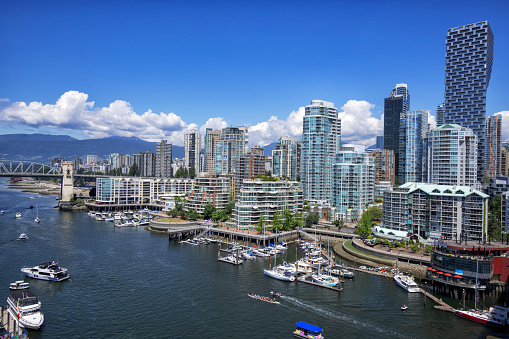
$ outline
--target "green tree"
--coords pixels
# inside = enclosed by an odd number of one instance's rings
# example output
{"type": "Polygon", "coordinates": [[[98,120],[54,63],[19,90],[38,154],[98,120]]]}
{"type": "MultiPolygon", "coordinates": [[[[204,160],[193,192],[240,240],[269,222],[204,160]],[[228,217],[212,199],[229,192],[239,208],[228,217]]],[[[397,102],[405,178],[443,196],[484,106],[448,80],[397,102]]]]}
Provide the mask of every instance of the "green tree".
{"type": "Polygon", "coordinates": [[[418,243],[414,243],[410,246],[412,253],[413,253],[417,252],[419,247],[418,243]]]}
{"type": "Polygon", "coordinates": [[[128,174],[128,176],[138,176],[140,175],[140,171],[137,164],[136,163],[132,163],[134,164],[130,167],[128,174]]]}
{"type": "Polygon", "coordinates": [[[496,240],[501,239],[502,234],[501,224],[502,226],[501,220],[502,206],[502,198],[500,195],[493,198],[493,200],[489,203],[488,226],[488,235],[496,240]]]}
{"type": "Polygon", "coordinates": [[[210,204],[206,204],[208,205],[205,205],[203,213],[203,217],[206,221],[207,220],[211,218],[213,214],[216,210],[215,206],[210,204]]]}
{"type": "Polygon", "coordinates": [[[189,210],[187,214],[187,218],[191,220],[195,220],[199,218],[199,214],[195,211],[193,210],[189,210]]]}
{"type": "Polygon", "coordinates": [[[235,203],[233,201],[231,202],[226,205],[224,210],[225,210],[227,214],[231,215],[235,207],[235,203]]]}
{"type": "Polygon", "coordinates": [[[279,211],[276,211],[273,216],[273,220],[272,222],[273,228],[279,231],[280,230],[281,230],[283,225],[282,225],[280,213],[279,211]]]}
{"type": "Polygon", "coordinates": [[[213,212],[211,218],[214,223],[216,223],[220,221],[221,219],[220,211],[217,211],[217,210],[213,212]]]}
{"type": "Polygon", "coordinates": [[[270,177],[271,175],[271,171],[267,170],[265,170],[265,176],[270,177]]]}
{"type": "Polygon", "coordinates": [[[360,238],[365,239],[371,235],[372,231],[372,223],[373,225],[372,217],[371,213],[369,211],[365,211],[362,215],[361,219],[357,226],[357,233],[362,237],[360,238]]]}
{"type": "Polygon", "coordinates": [[[383,214],[383,213],[380,207],[376,206],[370,206],[368,210],[371,214],[374,221],[378,221],[382,220],[383,214]]]}
{"type": "Polygon", "coordinates": [[[291,211],[287,208],[286,207],[283,211],[282,215],[284,220],[283,223],[283,229],[288,230],[291,228],[292,222],[292,215],[291,211]]]}
{"type": "Polygon", "coordinates": [[[266,219],[264,215],[261,215],[259,218],[258,222],[256,224],[256,230],[259,232],[257,233],[262,233],[266,224],[266,219]]]}
{"type": "Polygon", "coordinates": [[[194,179],[196,176],[196,170],[194,166],[192,166],[189,170],[189,178],[194,179]]]}
{"type": "Polygon", "coordinates": [[[319,220],[319,214],[317,213],[309,213],[306,217],[305,221],[305,225],[308,227],[314,224],[317,224],[319,220]]]}

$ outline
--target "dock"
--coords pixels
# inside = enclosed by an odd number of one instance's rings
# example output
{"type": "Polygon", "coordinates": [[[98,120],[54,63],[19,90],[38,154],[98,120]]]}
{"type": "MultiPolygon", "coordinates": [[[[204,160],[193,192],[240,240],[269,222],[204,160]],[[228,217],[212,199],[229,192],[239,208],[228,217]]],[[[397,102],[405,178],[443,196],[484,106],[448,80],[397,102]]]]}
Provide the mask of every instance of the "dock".
{"type": "Polygon", "coordinates": [[[1,338],[7,339],[14,338],[24,339],[28,339],[28,335],[27,331],[19,326],[17,319],[13,318],[8,311],[8,306],[2,306],[0,314],[0,334],[1,338]]]}
{"type": "Polygon", "coordinates": [[[231,264],[235,265],[239,265],[243,263],[241,262],[237,262],[239,261],[234,262],[227,260],[223,257],[218,257],[218,261],[220,261],[231,264]]]}
{"type": "Polygon", "coordinates": [[[303,276],[297,278],[296,281],[305,283],[329,289],[337,292],[341,292],[343,289],[343,287],[336,287],[325,285],[320,284],[313,281],[305,280],[311,276],[311,273],[308,273],[303,276]]]}

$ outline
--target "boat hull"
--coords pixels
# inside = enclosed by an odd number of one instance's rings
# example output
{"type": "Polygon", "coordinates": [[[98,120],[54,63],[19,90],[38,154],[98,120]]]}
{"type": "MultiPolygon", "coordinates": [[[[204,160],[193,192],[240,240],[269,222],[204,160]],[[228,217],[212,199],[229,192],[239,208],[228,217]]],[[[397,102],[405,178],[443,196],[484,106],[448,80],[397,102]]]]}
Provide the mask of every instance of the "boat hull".
{"type": "Polygon", "coordinates": [[[291,276],[287,276],[282,274],[278,274],[271,270],[265,270],[264,268],[264,274],[275,279],[279,279],[278,280],[291,282],[295,281],[295,277],[290,275],[291,276]]]}
{"type": "MultiPolygon", "coordinates": [[[[401,281],[402,278],[398,276],[394,276],[394,280],[398,286],[399,286],[405,290],[410,293],[415,293],[420,292],[420,289],[417,287],[408,286],[408,285],[401,281]]],[[[413,283],[413,278],[412,281],[413,283]]]]}
{"type": "Polygon", "coordinates": [[[28,277],[41,280],[53,281],[57,281],[58,282],[63,281],[69,278],[70,277],[69,274],[65,274],[67,275],[56,278],[58,277],[53,277],[51,276],[38,274],[30,271],[32,269],[22,269],[20,270],[28,276],[28,277]]]}
{"type": "Polygon", "coordinates": [[[503,327],[504,325],[500,323],[496,322],[492,320],[487,316],[476,312],[468,311],[457,310],[456,315],[462,318],[482,324],[495,327],[503,327]]]}

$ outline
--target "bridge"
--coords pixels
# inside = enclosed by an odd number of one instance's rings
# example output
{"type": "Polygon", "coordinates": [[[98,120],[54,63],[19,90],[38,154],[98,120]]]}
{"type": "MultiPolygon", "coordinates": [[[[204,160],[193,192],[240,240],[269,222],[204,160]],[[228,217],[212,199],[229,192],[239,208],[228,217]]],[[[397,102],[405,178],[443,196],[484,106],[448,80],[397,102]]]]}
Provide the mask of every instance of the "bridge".
{"type": "Polygon", "coordinates": [[[84,183],[88,180],[88,182],[94,180],[98,177],[107,177],[87,174],[80,174],[74,173],[73,162],[69,161],[64,161],[60,167],[55,167],[30,161],[0,160],[0,177],[39,177],[60,178],[62,179],[61,190],[61,202],[69,202],[73,195],[73,188],[75,186],[75,180],[84,183]]]}

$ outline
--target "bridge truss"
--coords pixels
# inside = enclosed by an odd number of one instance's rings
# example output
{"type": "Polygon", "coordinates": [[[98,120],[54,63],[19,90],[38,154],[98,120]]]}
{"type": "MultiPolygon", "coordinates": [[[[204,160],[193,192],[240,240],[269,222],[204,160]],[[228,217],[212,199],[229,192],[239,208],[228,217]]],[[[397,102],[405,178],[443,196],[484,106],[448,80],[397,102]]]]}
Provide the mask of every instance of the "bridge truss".
{"type": "Polygon", "coordinates": [[[62,177],[62,172],[61,168],[52,167],[48,165],[27,161],[4,160],[0,160],[0,176],[27,176],[42,177],[46,176],[51,177],[62,177]]]}

